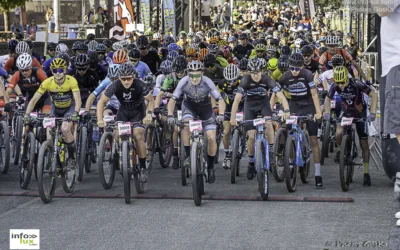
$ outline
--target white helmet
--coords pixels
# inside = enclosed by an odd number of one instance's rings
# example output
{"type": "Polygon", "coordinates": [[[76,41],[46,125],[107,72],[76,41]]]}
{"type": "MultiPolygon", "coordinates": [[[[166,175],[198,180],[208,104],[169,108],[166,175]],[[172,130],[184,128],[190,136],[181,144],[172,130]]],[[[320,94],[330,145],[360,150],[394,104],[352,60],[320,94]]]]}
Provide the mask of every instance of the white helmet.
{"type": "Polygon", "coordinates": [[[57,45],[56,49],[56,53],[66,53],[68,52],[68,48],[66,44],[61,43],[57,45]]]}
{"type": "Polygon", "coordinates": [[[156,40],[161,39],[161,34],[157,32],[153,34],[153,39],[156,40]]]}
{"type": "Polygon", "coordinates": [[[28,53],[24,53],[19,55],[16,62],[16,66],[21,70],[27,69],[32,67],[32,59],[31,55],[27,54],[28,53]]]}
{"type": "Polygon", "coordinates": [[[122,50],[123,48],[123,46],[119,43],[121,42],[116,42],[112,45],[112,49],[115,51],[122,50]]]}
{"type": "Polygon", "coordinates": [[[96,48],[98,44],[95,40],[93,40],[89,42],[88,45],[88,49],[91,51],[96,51],[96,48]]]}
{"type": "Polygon", "coordinates": [[[240,76],[240,69],[234,64],[230,64],[224,69],[223,73],[224,77],[227,81],[232,81],[237,80],[240,76]]]}
{"type": "Polygon", "coordinates": [[[119,42],[122,47],[123,45],[123,48],[125,48],[129,45],[129,41],[125,40],[123,40],[119,42]]]}
{"type": "Polygon", "coordinates": [[[30,48],[28,44],[26,42],[23,41],[19,42],[16,46],[15,51],[17,54],[30,53],[30,48]]]}
{"type": "Polygon", "coordinates": [[[298,48],[300,48],[300,45],[303,40],[301,38],[297,38],[295,41],[295,46],[298,48]]]}
{"type": "Polygon", "coordinates": [[[338,36],[327,36],[325,43],[327,45],[339,45],[341,41],[340,37],[338,36]]]}
{"type": "Polygon", "coordinates": [[[192,60],[194,61],[189,62],[187,68],[190,71],[202,71],[203,69],[203,63],[201,61],[197,60],[192,60]]]}

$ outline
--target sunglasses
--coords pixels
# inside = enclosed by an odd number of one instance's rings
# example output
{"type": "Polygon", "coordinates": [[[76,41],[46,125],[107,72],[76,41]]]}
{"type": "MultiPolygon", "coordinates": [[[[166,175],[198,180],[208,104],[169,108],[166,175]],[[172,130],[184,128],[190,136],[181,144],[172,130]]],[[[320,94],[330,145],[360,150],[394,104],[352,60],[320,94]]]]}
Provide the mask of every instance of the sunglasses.
{"type": "Polygon", "coordinates": [[[181,70],[183,71],[177,71],[176,74],[183,75],[181,74],[185,74],[185,70],[181,70]]]}
{"type": "Polygon", "coordinates": [[[189,74],[189,77],[195,79],[202,77],[201,76],[201,74],[189,74]]]}
{"type": "Polygon", "coordinates": [[[301,70],[301,68],[297,67],[289,67],[290,72],[291,71],[293,71],[297,72],[301,70]]]}
{"type": "Polygon", "coordinates": [[[130,81],[134,78],[132,77],[120,77],[120,80],[123,81],[130,81]]]}
{"type": "Polygon", "coordinates": [[[312,55],[310,54],[308,55],[303,55],[303,57],[308,58],[312,57],[312,55]]]}
{"type": "Polygon", "coordinates": [[[81,71],[82,72],[88,69],[87,67],[83,68],[77,68],[77,71],[81,71]]]}
{"type": "Polygon", "coordinates": [[[128,58],[130,59],[130,61],[134,62],[138,62],[139,60],[140,59],[135,59],[137,58],[133,59],[135,58],[128,58]]]}
{"type": "Polygon", "coordinates": [[[147,47],[142,47],[144,48],[139,48],[139,50],[147,50],[147,47]]]}
{"type": "Polygon", "coordinates": [[[48,51],[53,52],[55,52],[55,49],[48,49],[48,51]]]}
{"type": "Polygon", "coordinates": [[[64,73],[64,68],[54,68],[53,70],[52,68],[52,73],[55,74],[59,74],[64,73]]]}
{"type": "Polygon", "coordinates": [[[20,69],[21,72],[27,72],[32,69],[31,66],[30,68],[24,69],[20,69]]]}
{"type": "Polygon", "coordinates": [[[264,51],[256,51],[256,53],[264,53],[264,51]]]}
{"type": "Polygon", "coordinates": [[[348,82],[334,82],[338,85],[344,85],[348,82]]]}

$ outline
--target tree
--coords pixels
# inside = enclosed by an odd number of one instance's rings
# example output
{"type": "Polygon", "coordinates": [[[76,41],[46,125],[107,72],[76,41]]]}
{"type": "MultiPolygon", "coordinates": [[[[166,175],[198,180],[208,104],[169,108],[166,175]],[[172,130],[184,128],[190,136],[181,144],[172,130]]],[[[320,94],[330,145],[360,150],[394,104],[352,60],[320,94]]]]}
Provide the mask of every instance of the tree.
{"type": "Polygon", "coordinates": [[[25,4],[26,0],[1,0],[0,3],[0,8],[3,13],[4,17],[5,29],[5,31],[9,31],[9,26],[10,28],[9,21],[9,10],[19,6],[23,6],[25,4]]]}

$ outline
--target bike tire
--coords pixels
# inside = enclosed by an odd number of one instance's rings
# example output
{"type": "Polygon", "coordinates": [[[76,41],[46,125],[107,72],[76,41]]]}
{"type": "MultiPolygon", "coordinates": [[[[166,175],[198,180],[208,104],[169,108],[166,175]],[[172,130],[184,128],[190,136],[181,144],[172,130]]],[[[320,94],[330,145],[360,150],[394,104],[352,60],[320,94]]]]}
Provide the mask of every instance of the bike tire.
{"type": "Polygon", "coordinates": [[[83,177],[84,167],[85,169],[85,163],[87,155],[87,135],[88,135],[86,127],[81,127],[79,135],[79,149],[78,147],[79,153],[79,159],[78,168],[78,181],[82,181],[83,177]]]}
{"type": "Polygon", "coordinates": [[[65,154],[64,152],[65,157],[61,174],[61,181],[63,189],[66,193],[71,193],[73,192],[76,185],[77,179],[77,162],[74,160],[70,158],[67,147],[66,149],[65,147],[65,154]],[[69,167],[69,165],[72,165],[72,168],[69,167]],[[73,162],[73,164],[70,163],[73,162]]]}
{"type": "Polygon", "coordinates": [[[36,147],[35,149],[36,141],[35,136],[32,132],[28,132],[24,141],[23,148],[22,156],[21,158],[20,173],[19,177],[20,183],[20,187],[23,189],[27,189],[29,185],[32,176],[32,172],[34,167],[35,161],[35,157],[36,147]]]}
{"type": "Polygon", "coordinates": [[[130,184],[131,179],[130,162],[129,146],[127,141],[123,141],[121,146],[122,148],[122,167],[121,165],[123,178],[124,188],[124,197],[126,205],[131,203],[131,182],[130,184]]]}
{"type": "MultiPolygon", "coordinates": [[[[308,183],[309,171],[310,173],[311,157],[307,162],[306,156],[308,159],[309,153],[307,152],[308,150],[305,141],[303,143],[302,154],[304,165],[303,167],[299,167],[300,178],[303,184],[304,184],[308,183]]],[[[310,141],[309,135],[307,130],[303,130],[305,138],[307,139],[308,143],[309,146],[311,142],[310,141]]]]}
{"type": "Polygon", "coordinates": [[[267,170],[265,166],[266,162],[265,161],[265,157],[266,151],[265,146],[262,140],[258,140],[256,141],[255,150],[255,165],[257,172],[257,176],[258,188],[260,195],[263,200],[267,200],[268,199],[269,191],[269,171],[267,170]]]}
{"type": "Polygon", "coordinates": [[[216,139],[217,148],[214,160],[215,165],[216,164],[218,164],[219,160],[219,153],[220,145],[222,140],[222,136],[217,135],[217,139],[216,137],[217,141],[216,139]]]}
{"type": "Polygon", "coordinates": [[[233,141],[231,158],[232,158],[230,169],[231,174],[230,177],[231,177],[230,180],[232,184],[235,184],[236,182],[236,175],[238,171],[237,168],[241,167],[240,166],[239,146],[240,134],[238,129],[235,129],[233,135],[232,139],[233,141]]]}
{"type": "Polygon", "coordinates": [[[331,128],[330,124],[331,124],[329,120],[327,120],[326,122],[325,120],[325,124],[324,128],[322,144],[320,156],[320,164],[323,165],[324,165],[324,161],[327,156],[328,158],[328,154],[330,143],[330,132],[331,134],[330,128],[331,128]]]}
{"type": "Polygon", "coordinates": [[[173,131],[169,131],[171,134],[170,138],[168,141],[165,135],[165,129],[169,129],[168,128],[164,128],[164,131],[160,139],[160,146],[159,159],[160,165],[164,168],[168,168],[170,164],[172,158],[173,144],[172,136],[173,131]]]}
{"type": "Polygon", "coordinates": [[[22,142],[22,136],[23,124],[23,120],[22,116],[17,116],[16,121],[16,128],[15,133],[16,131],[15,138],[14,151],[14,165],[18,165],[19,164],[20,154],[22,142]]]}
{"type": "MultiPolygon", "coordinates": [[[[332,126],[331,137],[332,138],[334,138],[336,135],[336,123],[334,123],[330,126],[332,126]]],[[[331,139],[330,142],[330,153],[333,153],[334,151],[334,149],[336,145],[335,141],[331,139]]]]}
{"type": "Polygon", "coordinates": [[[350,180],[351,182],[353,164],[348,162],[350,157],[351,145],[351,137],[348,135],[344,135],[342,139],[341,146],[339,161],[339,176],[341,189],[343,192],[347,192],[349,190],[350,186],[350,180]]]}
{"type": "MultiPolygon", "coordinates": [[[[143,183],[140,179],[140,166],[138,165],[132,167],[132,171],[136,192],[138,194],[143,194],[145,189],[145,183],[143,183]]],[[[135,151],[137,149],[134,139],[132,143],[132,146],[135,151]]],[[[139,163],[139,160],[137,152],[136,153],[136,162],[139,163]]]]}
{"type": "Polygon", "coordinates": [[[196,206],[200,206],[202,201],[202,191],[201,182],[203,177],[201,172],[202,166],[202,156],[200,147],[197,142],[193,142],[192,144],[191,151],[191,158],[192,180],[192,188],[194,203],[196,206]]]}
{"type": "Polygon", "coordinates": [[[112,146],[113,148],[113,133],[109,132],[105,132],[102,136],[100,140],[99,152],[98,155],[97,163],[99,174],[100,182],[104,189],[110,189],[112,186],[114,181],[116,168],[115,163],[112,146]],[[105,172],[106,172],[104,168],[104,162],[108,160],[109,168],[108,174],[107,177],[105,172]],[[105,158],[106,150],[110,155],[107,160],[105,158]],[[109,147],[109,151],[107,151],[107,147],[109,147]]]}
{"type": "Polygon", "coordinates": [[[296,191],[296,187],[297,177],[298,167],[296,163],[295,157],[296,153],[296,140],[294,136],[292,135],[288,135],[285,148],[285,170],[284,168],[285,176],[285,180],[286,186],[289,192],[293,192],[296,191]],[[292,163],[293,167],[291,170],[290,165],[290,164],[289,160],[291,155],[292,149],[294,153],[294,162],[292,163]]]}
{"type": "Polygon", "coordinates": [[[181,130],[179,135],[180,141],[179,158],[179,162],[181,170],[181,182],[182,186],[186,186],[187,185],[187,181],[188,173],[189,169],[184,166],[184,163],[186,156],[183,139],[182,136],[183,130],[181,130]]]}
{"type": "Polygon", "coordinates": [[[1,148],[0,155],[1,159],[0,166],[0,172],[1,174],[5,174],[8,172],[10,163],[10,144],[9,129],[7,124],[5,121],[1,121],[0,124],[0,150],[1,148]]]}
{"type": "Polygon", "coordinates": [[[274,178],[277,182],[281,182],[284,181],[285,177],[284,172],[285,174],[284,167],[284,165],[280,172],[279,170],[279,162],[284,162],[285,154],[285,146],[287,139],[287,130],[284,128],[279,128],[275,136],[274,145],[273,147],[275,159],[275,163],[271,170],[274,178]]]}
{"type": "Polygon", "coordinates": [[[49,203],[53,199],[56,187],[57,173],[52,170],[52,164],[57,164],[53,161],[58,161],[54,157],[54,149],[51,141],[45,141],[40,148],[39,152],[38,161],[38,192],[41,199],[44,203],[49,203]],[[47,193],[45,190],[44,176],[49,175],[50,181],[49,190],[47,193]],[[45,163],[47,159],[47,165],[45,163]]]}
{"type": "Polygon", "coordinates": [[[148,172],[151,173],[153,165],[154,158],[156,147],[157,147],[156,142],[156,138],[153,125],[148,125],[145,130],[144,138],[147,149],[146,161],[147,161],[148,172]],[[150,135],[151,142],[148,142],[148,136],[150,135]],[[148,143],[151,143],[150,148],[152,150],[148,150],[149,148],[148,143]]]}

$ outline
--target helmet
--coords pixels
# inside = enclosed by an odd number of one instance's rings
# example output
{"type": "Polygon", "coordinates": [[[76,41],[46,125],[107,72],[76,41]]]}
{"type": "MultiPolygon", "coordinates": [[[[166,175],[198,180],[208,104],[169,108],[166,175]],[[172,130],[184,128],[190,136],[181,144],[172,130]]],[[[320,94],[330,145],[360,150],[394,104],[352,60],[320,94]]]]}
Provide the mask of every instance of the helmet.
{"type": "Polygon", "coordinates": [[[193,32],[190,32],[187,34],[188,38],[193,38],[194,34],[193,32]]]}
{"type": "Polygon", "coordinates": [[[309,45],[304,45],[306,46],[302,47],[301,52],[302,55],[312,55],[314,52],[313,48],[309,45]]]}
{"type": "Polygon", "coordinates": [[[210,37],[209,44],[217,44],[218,43],[218,39],[217,39],[213,37],[211,39],[210,37]]]}
{"type": "Polygon", "coordinates": [[[158,33],[154,33],[153,35],[153,39],[155,40],[157,40],[161,39],[161,34],[157,32],[158,33]]]}
{"type": "Polygon", "coordinates": [[[273,71],[277,69],[278,63],[278,59],[276,58],[271,58],[270,60],[269,58],[268,64],[267,66],[269,70],[273,71]]]}
{"type": "Polygon", "coordinates": [[[277,39],[271,39],[270,41],[270,45],[274,46],[278,46],[279,44],[279,40],[277,39]]]}
{"type": "Polygon", "coordinates": [[[244,33],[239,34],[239,40],[248,39],[248,34],[243,32],[244,33]]]}
{"type": "Polygon", "coordinates": [[[172,50],[176,51],[181,50],[181,47],[175,43],[170,43],[167,48],[169,52],[170,51],[172,50]]]}
{"type": "Polygon", "coordinates": [[[203,63],[197,60],[194,60],[189,63],[188,64],[187,69],[190,71],[202,71],[203,69],[203,63]]]}
{"type": "Polygon", "coordinates": [[[264,65],[265,62],[261,62],[263,61],[258,59],[259,58],[255,58],[250,60],[249,59],[247,69],[251,71],[257,71],[262,69],[264,65]]]}
{"type": "Polygon", "coordinates": [[[135,66],[129,62],[124,62],[126,63],[121,64],[119,70],[120,77],[121,76],[131,76],[136,74],[135,66]]]}
{"type": "Polygon", "coordinates": [[[188,47],[186,50],[186,55],[189,56],[195,56],[197,53],[196,49],[195,49],[192,47],[188,47]]]}
{"type": "Polygon", "coordinates": [[[304,59],[302,55],[298,53],[294,53],[296,54],[292,54],[289,58],[289,65],[295,67],[302,67],[304,64],[304,59]]]}
{"type": "Polygon", "coordinates": [[[201,38],[199,36],[195,35],[194,35],[192,39],[192,43],[200,43],[201,42],[201,38]]]}
{"type": "Polygon", "coordinates": [[[137,47],[142,48],[148,47],[149,43],[147,36],[141,35],[143,36],[139,36],[136,42],[137,46],[137,47]]]}
{"type": "Polygon", "coordinates": [[[127,48],[127,47],[130,43],[130,42],[126,40],[123,40],[119,42],[120,44],[120,46],[121,44],[123,48],[127,48]]]}
{"type": "Polygon", "coordinates": [[[297,38],[294,43],[296,44],[294,45],[298,48],[300,48],[300,45],[303,40],[301,38],[297,38]]]}
{"type": "Polygon", "coordinates": [[[291,50],[289,46],[282,46],[280,51],[281,55],[289,55],[291,54],[291,50]]]}
{"type": "Polygon", "coordinates": [[[205,36],[204,35],[202,31],[198,31],[197,33],[196,31],[196,35],[201,37],[205,36]]]}
{"type": "Polygon", "coordinates": [[[116,42],[112,45],[112,49],[115,51],[122,50],[123,48],[122,44],[118,42],[116,42]]]}
{"type": "Polygon", "coordinates": [[[87,44],[86,44],[82,42],[81,42],[78,47],[77,50],[87,51],[88,49],[88,48],[87,44]]]}
{"type": "Polygon", "coordinates": [[[153,31],[149,30],[148,29],[145,33],[144,31],[144,36],[153,36],[153,31]]]}
{"type": "MultiPolygon", "coordinates": [[[[54,49],[56,49],[57,45],[56,43],[50,42],[49,42],[47,46],[47,50],[54,49]]],[[[75,41],[74,45],[76,43],[75,41]]]]}
{"type": "Polygon", "coordinates": [[[31,55],[27,54],[28,53],[24,53],[19,55],[16,62],[16,66],[21,70],[27,69],[31,67],[32,67],[32,59],[31,55]]]}
{"type": "Polygon", "coordinates": [[[233,81],[238,79],[240,76],[240,69],[234,64],[230,64],[224,69],[223,74],[225,79],[229,81],[233,81]]]}
{"type": "Polygon", "coordinates": [[[63,59],[66,63],[68,66],[70,62],[70,58],[68,54],[66,53],[59,53],[57,54],[56,54],[55,58],[59,58],[63,59]]]}
{"type": "Polygon", "coordinates": [[[335,82],[346,82],[348,79],[348,73],[349,75],[347,68],[344,66],[339,66],[335,68],[333,72],[333,78],[335,82]]]}
{"type": "Polygon", "coordinates": [[[276,48],[274,46],[270,45],[268,45],[267,47],[266,45],[266,50],[269,52],[276,53],[276,48]]]}
{"type": "Polygon", "coordinates": [[[248,60],[247,58],[243,58],[239,61],[238,65],[239,69],[243,70],[247,70],[248,60]]]}
{"type": "Polygon", "coordinates": [[[107,49],[105,45],[101,43],[99,43],[96,48],[96,51],[99,52],[106,52],[106,48],[107,49]]]}
{"type": "Polygon", "coordinates": [[[179,38],[182,39],[187,37],[187,35],[185,31],[181,31],[179,34],[179,38]]]}
{"type": "Polygon", "coordinates": [[[163,45],[167,48],[169,44],[174,43],[175,43],[175,41],[171,36],[167,36],[164,38],[164,42],[163,45]]]}
{"type": "Polygon", "coordinates": [[[76,56],[75,61],[75,66],[78,67],[85,67],[89,66],[90,61],[88,55],[84,54],[79,54],[81,55],[76,56]]]}
{"type": "Polygon", "coordinates": [[[218,45],[216,44],[210,44],[208,47],[209,53],[217,53],[219,49],[218,45]]]}
{"type": "Polygon", "coordinates": [[[113,46],[111,45],[113,44],[112,41],[109,39],[105,39],[105,41],[104,39],[102,43],[107,47],[113,46]]]}
{"type": "Polygon", "coordinates": [[[131,49],[130,51],[129,49],[128,56],[129,58],[138,59],[141,57],[141,54],[139,50],[137,49],[131,49]]]}
{"type": "Polygon", "coordinates": [[[263,44],[257,44],[254,48],[258,53],[260,51],[265,52],[266,50],[266,46],[263,44]]]}
{"type": "Polygon", "coordinates": [[[163,61],[160,65],[160,70],[162,74],[166,75],[171,73],[172,71],[172,65],[173,65],[172,61],[168,60],[163,61]]]}
{"type": "Polygon", "coordinates": [[[228,46],[229,45],[227,41],[225,40],[219,40],[218,42],[218,46],[228,46]]]}
{"type": "Polygon", "coordinates": [[[168,52],[167,57],[168,60],[172,61],[180,54],[176,51],[172,50],[168,52]]]}
{"type": "Polygon", "coordinates": [[[143,81],[147,87],[154,87],[156,82],[156,80],[155,76],[151,73],[150,73],[144,77],[143,80],[143,81]]]}
{"type": "Polygon", "coordinates": [[[261,34],[260,32],[258,38],[261,39],[265,39],[266,37],[265,33],[261,32],[261,34]]]}
{"type": "Polygon", "coordinates": [[[337,45],[341,42],[341,38],[338,36],[327,36],[325,42],[326,45],[337,45]]]}
{"type": "Polygon", "coordinates": [[[217,29],[214,29],[212,32],[212,36],[215,37],[219,38],[221,34],[217,29]]]}
{"type": "Polygon", "coordinates": [[[95,39],[95,35],[92,33],[91,33],[87,35],[86,39],[89,40],[94,40],[95,39]]]}
{"type": "Polygon", "coordinates": [[[318,49],[319,55],[320,56],[322,56],[323,53],[329,50],[328,49],[327,47],[321,47],[318,49]]]}
{"type": "Polygon", "coordinates": [[[62,68],[66,69],[67,68],[67,64],[64,59],[58,58],[56,58],[51,62],[50,67],[52,69],[58,68],[62,68]]]}
{"type": "Polygon", "coordinates": [[[300,42],[300,47],[298,48],[302,48],[310,43],[307,42],[307,41],[304,40],[300,42]]]}
{"type": "Polygon", "coordinates": [[[15,51],[17,54],[30,53],[30,49],[28,44],[26,42],[22,41],[18,43],[15,48],[15,51]]]}
{"type": "Polygon", "coordinates": [[[290,57],[286,56],[281,56],[278,61],[278,69],[282,72],[280,73],[286,72],[289,68],[289,63],[288,58],[290,57]]]}
{"type": "Polygon", "coordinates": [[[183,55],[180,55],[175,58],[172,64],[172,68],[173,72],[178,72],[186,69],[188,64],[187,60],[186,59],[183,55]]]}
{"type": "Polygon", "coordinates": [[[199,50],[198,58],[200,61],[204,60],[204,57],[209,53],[208,49],[204,48],[199,50]]]}
{"type": "Polygon", "coordinates": [[[18,43],[18,40],[14,39],[12,39],[8,41],[8,50],[11,52],[15,52],[16,47],[18,43]]]}
{"type": "Polygon", "coordinates": [[[57,53],[66,53],[68,52],[68,48],[66,44],[61,43],[57,45],[56,50],[57,53]]]}
{"type": "Polygon", "coordinates": [[[28,39],[26,40],[24,40],[28,45],[31,50],[34,48],[34,45],[32,41],[28,39]]]}
{"type": "Polygon", "coordinates": [[[267,62],[265,58],[258,58],[258,59],[261,63],[261,69],[263,69],[267,68],[267,62]]]}
{"type": "MultiPolygon", "coordinates": [[[[72,50],[76,51],[77,49],[78,51],[79,45],[82,43],[79,41],[75,42],[74,42],[72,46],[72,50]]],[[[48,45],[48,50],[49,48],[50,42],[48,45]]]]}
{"type": "Polygon", "coordinates": [[[216,56],[213,54],[210,53],[208,54],[204,57],[204,63],[206,67],[212,66],[216,64],[216,56]]]}
{"type": "Polygon", "coordinates": [[[95,40],[90,41],[87,45],[88,45],[88,49],[92,51],[95,51],[98,44],[95,40]]]}
{"type": "Polygon", "coordinates": [[[334,55],[331,60],[332,65],[335,66],[339,66],[344,64],[344,58],[340,55],[336,54],[338,55],[334,55]]]}
{"type": "Polygon", "coordinates": [[[231,43],[236,41],[236,37],[234,36],[230,36],[228,39],[228,43],[231,43]]]}
{"type": "Polygon", "coordinates": [[[135,44],[133,43],[132,43],[128,45],[127,48],[128,51],[134,49],[136,49],[137,48],[135,44]]]}
{"type": "Polygon", "coordinates": [[[117,64],[119,64],[123,63],[127,61],[127,55],[125,51],[123,50],[120,50],[116,51],[113,55],[113,62],[117,64]]]}

